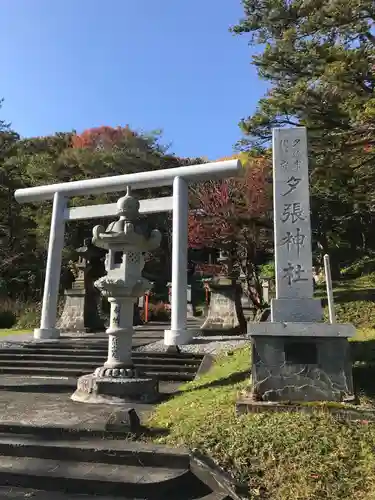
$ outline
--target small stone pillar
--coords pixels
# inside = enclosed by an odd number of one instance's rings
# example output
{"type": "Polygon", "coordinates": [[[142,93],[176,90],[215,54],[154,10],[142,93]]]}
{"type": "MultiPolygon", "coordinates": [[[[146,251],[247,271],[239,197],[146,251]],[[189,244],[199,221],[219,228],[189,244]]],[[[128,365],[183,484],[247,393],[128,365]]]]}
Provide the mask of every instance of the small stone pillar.
{"type": "Polygon", "coordinates": [[[99,270],[95,268],[97,267],[94,263],[99,261],[102,254],[100,250],[92,245],[90,239],[84,239],[84,245],[76,250],[78,257],[78,262],[73,263],[73,274],[75,274],[75,280],[69,289],[65,290],[65,302],[62,314],[57,325],[60,331],[73,332],[82,332],[99,331],[104,330],[104,323],[99,314],[98,307],[100,294],[93,284],[99,270]]]}
{"type": "Polygon", "coordinates": [[[128,189],[126,196],[119,199],[117,203],[119,219],[109,225],[105,231],[103,226],[96,226],[93,230],[93,244],[108,251],[106,259],[106,275],[96,281],[95,285],[108,300],[110,304],[110,325],[106,332],[109,336],[107,360],[102,367],[97,368],[94,373],[80,377],[77,384],[77,389],[71,398],[76,401],[94,403],[121,403],[135,401],[151,402],[158,398],[158,382],[151,378],[144,377],[136,371],[132,362],[132,351],[133,319],[134,305],[150,286],[150,282],[141,276],[144,264],[143,253],[151,251],[160,245],[161,233],[157,230],[150,231],[139,219],[139,201],[131,195],[128,189]]]}

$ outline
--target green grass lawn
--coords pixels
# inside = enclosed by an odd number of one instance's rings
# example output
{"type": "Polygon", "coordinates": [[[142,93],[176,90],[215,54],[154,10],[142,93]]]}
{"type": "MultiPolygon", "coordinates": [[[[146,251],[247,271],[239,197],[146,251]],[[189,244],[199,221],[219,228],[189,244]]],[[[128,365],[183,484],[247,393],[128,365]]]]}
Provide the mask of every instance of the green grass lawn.
{"type": "Polygon", "coordinates": [[[22,334],[31,333],[31,330],[13,329],[0,329],[0,337],[5,336],[11,335],[22,334]]]}
{"type": "Polygon", "coordinates": [[[239,394],[249,386],[250,351],[246,348],[237,350],[232,356],[220,358],[212,370],[198,381],[184,384],[181,394],[158,406],[148,422],[149,426],[167,430],[169,434],[155,439],[159,443],[188,446],[210,456],[237,480],[246,483],[249,489],[249,498],[257,498],[277,500],[307,500],[318,499],[373,500],[375,496],[375,426],[364,421],[360,423],[341,423],[329,415],[321,413],[312,416],[294,413],[249,415],[235,416],[235,402],[239,394]]]}
{"type": "MultiPolygon", "coordinates": [[[[235,411],[235,402],[239,395],[250,386],[250,349],[238,349],[233,355],[220,357],[211,371],[196,381],[183,385],[179,394],[157,407],[148,422],[149,427],[166,429],[166,435],[161,434],[154,440],[170,445],[183,445],[209,455],[236,479],[247,484],[250,498],[277,500],[375,500],[375,425],[364,421],[357,423],[341,423],[330,415],[320,412],[310,415],[288,413],[248,415],[236,416],[235,411]]],[[[375,407],[375,276],[369,276],[353,281],[336,283],[334,291],[338,321],[352,322],[357,328],[356,336],[351,341],[356,386],[362,403],[375,407]]],[[[317,291],[317,296],[325,298],[324,288],[317,291]]]]}
{"type": "Polygon", "coordinates": [[[181,394],[158,406],[148,422],[149,426],[168,430],[168,435],[156,438],[157,442],[172,445],[184,445],[209,455],[222,467],[231,473],[236,480],[247,483],[249,490],[249,498],[258,498],[274,500],[350,499],[373,500],[375,496],[375,425],[370,425],[366,422],[343,424],[327,414],[319,413],[312,416],[300,414],[265,414],[235,416],[235,401],[239,394],[249,386],[250,351],[246,348],[236,351],[232,356],[220,358],[213,369],[199,380],[183,385],[181,394]]]}

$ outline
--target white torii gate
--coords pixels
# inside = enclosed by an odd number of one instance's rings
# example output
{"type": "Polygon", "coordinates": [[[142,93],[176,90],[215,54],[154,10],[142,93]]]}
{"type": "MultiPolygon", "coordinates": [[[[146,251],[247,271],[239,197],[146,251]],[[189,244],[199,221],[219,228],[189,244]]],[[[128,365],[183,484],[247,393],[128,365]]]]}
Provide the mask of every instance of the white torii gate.
{"type": "Polygon", "coordinates": [[[71,197],[113,192],[125,190],[128,186],[134,189],[140,189],[173,185],[173,196],[140,201],[140,213],[152,213],[173,210],[172,241],[172,286],[171,309],[171,329],[164,332],[164,344],[169,345],[182,345],[188,342],[192,334],[187,327],[187,303],[186,299],[187,279],[188,217],[188,183],[234,176],[241,172],[242,166],[238,159],[152,171],[98,178],[15,190],[15,198],[20,203],[53,200],[53,205],[48,249],[40,328],[34,329],[34,337],[38,339],[54,339],[59,338],[60,333],[56,326],[60,274],[66,221],[100,217],[108,217],[116,214],[116,204],[96,205],[82,207],[68,208],[68,202],[71,197]]]}

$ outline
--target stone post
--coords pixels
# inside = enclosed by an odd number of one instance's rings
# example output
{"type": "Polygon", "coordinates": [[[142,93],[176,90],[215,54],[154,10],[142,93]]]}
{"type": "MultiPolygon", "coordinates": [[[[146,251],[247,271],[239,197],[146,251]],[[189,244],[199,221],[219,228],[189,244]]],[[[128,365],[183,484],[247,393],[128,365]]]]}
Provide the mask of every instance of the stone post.
{"type": "Polygon", "coordinates": [[[172,279],[171,302],[171,328],[164,331],[164,344],[167,346],[176,346],[186,344],[192,337],[195,331],[187,329],[187,303],[186,299],[187,277],[186,271],[188,262],[188,185],[185,179],[181,177],[176,177],[173,182],[173,219],[172,223],[173,227],[172,236],[172,279]]]}
{"type": "Polygon", "coordinates": [[[40,327],[34,330],[34,339],[56,339],[60,337],[60,332],[56,325],[57,309],[62,256],[64,244],[65,224],[64,213],[67,203],[66,199],[61,193],[56,192],[53,197],[53,205],[50,230],[45,278],[40,327]]]}
{"type": "Polygon", "coordinates": [[[82,402],[99,403],[105,402],[114,403],[121,403],[135,401],[151,402],[158,398],[158,382],[151,378],[146,378],[136,371],[132,362],[132,353],[133,317],[134,305],[138,300],[150,287],[150,283],[141,275],[144,264],[143,253],[153,250],[159,246],[161,239],[161,233],[157,230],[150,231],[139,219],[139,203],[137,199],[131,196],[129,189],[125,197],[119,199],[117,204],[118,208],[119,220],[110,224],[106,230],[101,226],[96,226],[93,230],[93,241],[94,245],[108,250],[106,261],[106,275],[96,281],[95,285],[110,302],[110,324],[106,332],[109,336],[107,361],[92,374],[80,377],[77,384],[77,389],[72,396],[73,400],[82,402]]]}

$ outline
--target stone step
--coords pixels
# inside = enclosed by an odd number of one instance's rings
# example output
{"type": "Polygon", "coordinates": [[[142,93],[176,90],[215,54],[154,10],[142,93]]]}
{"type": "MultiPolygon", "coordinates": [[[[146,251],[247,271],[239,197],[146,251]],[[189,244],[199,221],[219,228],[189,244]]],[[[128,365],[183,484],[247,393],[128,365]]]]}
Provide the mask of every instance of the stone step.
{"type": "Polygon", "coordinates": [[[188,469],[190,465],[190,458],[188,450],[181,448],[170,448],[159,445],[151,445],[122,439],[110,440],[97,438],[87,439],[77,439],[69,435],[63,439],[50,438],[42,441],[36,433],[24,434],[8,432],[9,433],[0,433],[0,455],[19,457],[34,457],[44,459],[53,459],[57,457],[61,460],[125,465],[132,466],[159,467],[174,469],[188,469]]]}
{"type": "MultiPolygon", "coordinates": [[[[3,367],[30,367],[31,369],[38,368],[46,368],[74,369],[81,370],[87,373],[90,373],[100,366],[100,363],[87,361],[78,361],[74,359],[64,360],[40,360],[30,359],[26,360],[22,359],[10,359],[4,360],[4,359],[0,361],[0,369],[3,367]]],[[[166,365],[154,362],[149,364],[143,363],[135,363],[135,367],[142,372],[151,370],[161,373],[165,371],[170,372],[172,371],[177,373],[181,372],[188,373],[194,373],[198,370],[196,364],[191,365],[185,362],[173,365],[166,365]]]]}
{"type": "Polygon", "coordinates": [[[189,481],[193,480],[195,476],[187,469],[174,469],[87,462],[66,461],[62,460],[44,459],[33,457],[19,457],[2,455],[0,459],[0,485],[34,488],[50,491],[59,491],[96,495],[126,496],[128,498],[147,499],[166,498],[172,491],[176,492],[180,488],[186,487],[189,481]]]}
{"type": "MultiPolygon", "coordinates": [[[[12,486],[0,486],[0,500],[24,500],[28,499],[35,500],[51,500],[51,492],[47,491],[38,490],[30,488],[23,488],[12,486]]],[[[113,500],[118,497],[108,496],[103,496],[68,493],[53,491],[53,500],[113,500]]],[[[218,492],[213,492],[203,497],[191,496],[184,496],[184,500],[233,500],[233,498],[224,493],[218,492]]],[[[126,497],[121,497],[122,500],[139,500],[132,498],[126,497]]]]}
{"type": "MultiPolygon", "coordinates": [[[[33,500],[51,500],[51,492],[29,488],[24,488],[13,486],[0,486],[0,500],[24,500],[28,499],[33,500]]],[[[113,500],[118,497],[109,496],[85,495],[53,491],[53,500],[113,500]]],[[[122,497],[122,500],[135,500],[128,498],[122,497]]],[[[212,500],[216,500],[214,496],[212,500]]]]}
{"type": "Polygon", "coordinates": [[[111,500],[120,497],[124,500],[160,500],[165,498],[184,500],[234,500],[223,489],[211,473],[192,462],[187,448],[174,448],[126,439],[120,435],[116,436],[110,431],[98,435],[91,432],[84,434],[77,432],[78,428],[72,429],[65,423],[63,427],[56,426],[50,427],[36,420],[33,424],[25,424],[0,422],[0,499],[9,500],[32,498],[36,500],[48,500],[52,497],[57,500],[111,500]]]}
{"type": "MultiPolygon", "coordinates": [[[[107,344],[104,349],[80,348],[71,348],[69,349],[63,348],[56,350],[51,350],[40,345],[37,349],[28,345],[23,347],[17,348],[12,347],[4,349],[0,349],[0,356],[11,354],[21,354],[44,355],[84,355],[82,356],[91,355],[96,356],[107,355],[108,348],[107,344]]],[[[165,352],[144,352],[133,349],[132,356],[135,358],[159,358],[184,359],[192,359],[200,360],[204,358],[202,354],[189,353],[169,354],[165,352]]]]}
{"type": "MultiPolygon", "coordinates": [[[[0,351],[0,363],[10,360],[16,361],[29,359],[42,361],[44,362],[56,360],[56,362],[73,361],[80,361],[85,362],[100,363],[106,360],[107,356],[106,354],[100,355],[87,355],[82,352],[73,355],[59,354],[32,353],[28,352],[26,353],[22,352],[12,353],[0,351]]],[[[153,356],[138,355],[133,352],[132,359],[134,363],[149,364],[156,363],[162,365],[172,365],[183,364],[195,366],[199,366],[202,360],[202,357],[181,357],[178,355],[171,355],[165,354],[162,356],[153,356]]]]}
{"type": "Polygon", "coordinates": [[[47,500],[52,497],[63,500],[77,498],[69,495],[83,494],[82,500],[86,498],[109,500],[113,497],[136,500],[170,498],[184,500],[202,499],[209,500],[225,500],[223,496],[213,496],[211,487],[191,470],[189,451],[184,448],[173,448],[122,439],[108,439],[109,435],[97,437],[82,437],[78,432],[65,433],[69,428],[62,428],[60,433],[48,433],[48,426],[33,427],[14,424],[18,429],[12,431],[12,425],[2,424],[0,430],[0,498],[32,498],[47,500]],[[8,496],[9,491],[17,491],[20,496],[8,496]],[[7,491],[4,486],[12,488],[7,491]]]}
{"type": "MultiPolygon", "coordinates": [[[[55,367],[51,368],[45,367],[19,367],[13,364],[13,366],[0,366],[0,374],[21,375],[29,376],[32,375],[43,375],[52,377],[56,376],[67,377],[79,377],[92,372],[92,370],[83,370],[68,368],[59,368],[55,367]]],[[[194,379],[196,373],[181,372],[175,373],[177,372],[165,371],[161,372],[149,369],[143,373],[147,377],[152,377],[159,380],[170,381],[189,381],[194,379]]]]}

